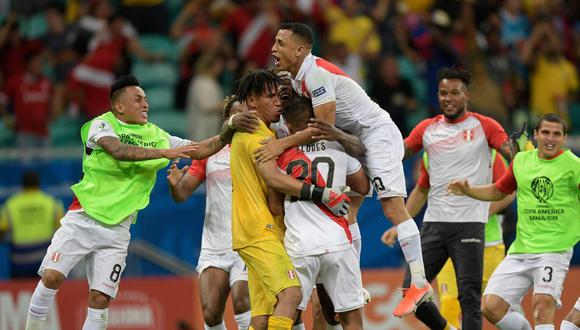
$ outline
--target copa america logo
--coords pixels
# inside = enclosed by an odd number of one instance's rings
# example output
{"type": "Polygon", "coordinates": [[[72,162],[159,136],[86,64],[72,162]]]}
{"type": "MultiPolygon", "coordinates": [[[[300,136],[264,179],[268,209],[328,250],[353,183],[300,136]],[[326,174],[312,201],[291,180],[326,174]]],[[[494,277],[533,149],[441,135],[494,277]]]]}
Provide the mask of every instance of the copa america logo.
{"type": "Polygon", "coordinates": [[[552,182],[549,178],[545,176],[540,176],[542,177],[537,177],[532,180],[531,187],[532,192],[539,202],[543,203],[550,199],[553,195],[554,191],[554,187],[552,182]]]}

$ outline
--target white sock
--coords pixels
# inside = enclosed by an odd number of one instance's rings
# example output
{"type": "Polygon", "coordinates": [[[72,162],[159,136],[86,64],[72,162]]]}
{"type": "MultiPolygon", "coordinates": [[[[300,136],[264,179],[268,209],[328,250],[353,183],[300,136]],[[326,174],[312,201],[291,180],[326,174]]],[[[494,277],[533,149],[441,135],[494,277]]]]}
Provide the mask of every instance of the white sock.
{"type": "Polygon", "coordinates": [[[106,330],[108,322],[108,314],[109,308],[101,309],[92,308],[88,307],[87,316],[84,324],[82,330],[106,330]]]}
{"type": "MultiPolygon", "coordinates": [[[[204,323],[204,329],[207,330],[227,330],[226,326],[224,321],[221,322],[221,323],[215,326],[211,327],[204,323]]],[[[241,327],[238,328],[242,329],[241,327]]],[[[246,327],[245,329],[247,329],[246,327]]],[[[238,325],[239,327],[239,324],[238,325]]],[[[249,328],[249,325],[248,326],[249,328]]]]}
{"type": "Polygon", "coordinates": [[[31,298],[28,313],[27,319],[26,330],[35,330],[40,329],[40,327],[46,319],[48,311],[52,306],[55,296],[58,290],[50,289],[45,287],[41,280],[39,281],[31,298]]]}
{"type": "Polygon", "coordinates": [[[248,311],[243,313],[237,314],[235,314],[234,317],[238,325],[238,329],[241,330],[248,330],[251,322],[251,311],[248,311]]]}
{"type": "Polygon", "coordinates": [[[348,226],[352,236],[352,243],[357,253],[358,258],[360,263],[361,250],[362,246],[362,242],[360,230],[358,223],[355,223],[348,226]]]}
{"type": "Polygon", "coordinates": [[[535,330],[554,330],[555,328],[556,327],[552,324],[542,324],[540,325],[536,325],[534,329],[535,330]]]}
{"type": "Polygon", "coordinates": [[[342,324],[333,325],[327,324],[327,330],[343,330],[342,326],[340,325],[342,324]]]}
{"type": "Polygon", "coordinates": [[[531,324],[527,321],[523,315],[513,310],[509,309],[504,317],[500,321],[495,324],[501,330],[532,330],[531,324]]]}
{"type": "Polygon", "coordinates": [[[580,328],[573,323],[566,320],[561,321],[560,330],[579,330],[580,328]]]}
{"type": "Polygon", "coordinates": [[[425,287],[426,282],[421,246],[419,231],[417,226],[413,219],[409,219],[396,226],[398,235],[398,240],[406,260],[409,265],[411,273],[411,283],[416,285],[418,287],[425,287]]]}
{"type": "Polygon", "coordinates": [[[304,323],[299,323],[301,324],[295,325],[291,328],[293,329],[291,330],[305,330],[305,328],[304,323]]]}

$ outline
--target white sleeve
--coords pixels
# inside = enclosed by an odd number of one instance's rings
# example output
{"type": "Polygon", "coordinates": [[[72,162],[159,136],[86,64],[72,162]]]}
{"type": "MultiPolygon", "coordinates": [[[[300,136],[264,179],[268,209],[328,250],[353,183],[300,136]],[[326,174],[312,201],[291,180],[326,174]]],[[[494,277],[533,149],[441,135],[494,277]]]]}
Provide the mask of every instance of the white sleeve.
{"type": "Polygon", "coordinates": [[[170,144],[170,148],[175,148],[188,145],[192,143],[190,140],[185,139],[178,137],[170,135],[169,140],[170,144]]]}
{"type": "Polygon", "coordinates": [[[97,149],[102,148],[98,144],[99,139],[103,137],[108,136],[118,138],[118,136],[114,130],[108,122],[104,120],[98,119],[94,119],[90,127],[87,140],[86,147],[92,149],[97,149]]]}
{"type": "Polygon", "coordinates": [[[307,91],[310,94],[313,107],[315,107],[329,102],[336,101],[336,97],[334,87],[335,87],[333,81],[331,73],[323,69],[319,68],[314,68],[311,72],[306,78],[305,82],[307,91]]]}
{"type": "Polygon", "coordinates": [[[347,175],[351,175],[355,173],[361,169],[361,164],[357,159],[347,155],[347,175]]]}
{"type": "Polygon", "coordinates": [[[270,124],[270,128],[274,130],[276,134],[276,138],[279,139],[286,137],[290,135],[284,119],[283,116],[280,116],[280,120],[278,122],[270,124]]]}

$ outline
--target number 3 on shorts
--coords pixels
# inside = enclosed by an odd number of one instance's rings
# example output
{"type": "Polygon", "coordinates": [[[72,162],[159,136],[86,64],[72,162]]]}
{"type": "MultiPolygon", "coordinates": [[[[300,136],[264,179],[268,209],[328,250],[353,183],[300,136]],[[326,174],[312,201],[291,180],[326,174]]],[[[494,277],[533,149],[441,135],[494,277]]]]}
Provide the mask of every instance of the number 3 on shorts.
{"type": "Polygon", "coordinates": [[[121,265],[117,264],[115,264],[112,271],[110,275],[110,280],[115,283],[119,280],[120,274],[122,270],[122,269],[121,265]]]}
{"type": "Polygon", "coordinates": [[[551,282],[552,278],[553,268],[549,266],[544,267],[544,269],[547,273],[547,277],[543,277],[542,280],[545,282],[551,282]]]}

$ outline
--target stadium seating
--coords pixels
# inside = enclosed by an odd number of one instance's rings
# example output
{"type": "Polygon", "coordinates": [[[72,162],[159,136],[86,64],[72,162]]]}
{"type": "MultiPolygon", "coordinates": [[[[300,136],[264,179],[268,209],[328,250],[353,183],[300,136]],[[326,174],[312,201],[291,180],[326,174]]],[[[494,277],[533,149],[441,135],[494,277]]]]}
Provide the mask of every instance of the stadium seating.
{"type": "Polygon", "coordinates": [[[147,63],[136,61],[133,66],[132,72],[139,80],[143,88],[147,91],[151,87],[161,87],[172,88],[177,84],[178,76],[177,67],[169,63],[160,62],[158,63],[147,63]]]}
{"type": "Polygon", "coordinates": [[[4,122],[0,121],[0,148],[6,148],[13,147],[14,145],[14,135],[13,131],[9,128],[5,126],[4,122]]]}
{"type": "Polygon", "coordinates": [[[156,54],[163,54],[166,59],[172,61],[176,61],[178,56],[178,52],[176,43],[166,35],[148,34],[144,34],[139,36],[139,41],[144,48],[156,54]]]}
{"type": "Polygon", "coordinates": [[[84,120],[80,118],[68,115],[63,115],[51,123],[49,127],[51,144],[54,146],[77,146],[81,145],[80,130],[81,127],[84,122],[84,120]]]}
{"type": "Polygon", "coordinates": [[[146,92],[149,104],[150,109],[155,112],[163,112],[174,108],[174,92],[172,88],[160,87],[146,89],[146,92]]]}
{"type": "Polygon", "coordinates": [[[44,35],[48,31],[48,27],[46,19],[46,16],[44,12],[40,12],[31,16],[31,17],[27,19],[24,26],[22,26],[22,34],[28,38],[33,39],[38,38],[44,35]]]}
{"type": "Polygon", "coordinates": [[[171,134],[183,138],[188,138],[187,123],[184,117],[183,113],[176,111],[177,110],[159,111],[151,110],[149,117],[149,121],[155,124],[171,134]]]}

